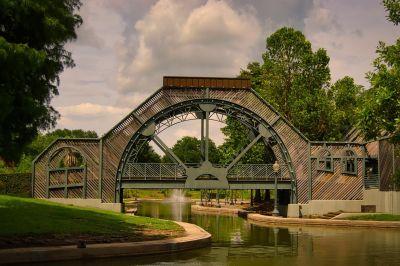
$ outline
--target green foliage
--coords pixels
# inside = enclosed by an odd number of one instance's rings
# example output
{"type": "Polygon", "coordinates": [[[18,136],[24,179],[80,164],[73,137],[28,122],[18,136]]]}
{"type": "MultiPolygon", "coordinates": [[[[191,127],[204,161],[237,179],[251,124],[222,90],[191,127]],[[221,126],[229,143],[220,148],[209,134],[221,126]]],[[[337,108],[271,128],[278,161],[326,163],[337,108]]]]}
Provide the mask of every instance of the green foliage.
{"type": "Polygon", "coordinates": [[[0,194],[12,195],[16,196],[25,197],[30,197],[31,195],[31,174],[29,173],[20,173],[4,174],[0,173],[0,194]]]}
{"type": "MultiPolygon", "coordinates": [[[[380,41],[376,51],[378,55],[373,64],[374,70],[366,74],[371,86],[369,91],[365,95],[363,103],[363,107],[360,113],[358,126],[365,135],[367,139],[373,139],[385,135],[391,135],[393,142],[400,143],[400,39],[398,39],[394,45],[387,45],[380,41]]],[[[393,1],[397,3],[397,9],[400,1],[393,1]]],[[[393,2],[391,1],[383,1],[386,2],[393,2]]]]}
{"type": "Polygon", "coordinates": [[[400,215],[386,214],[370,214],[366,215],[352,216],[345,219],[349,220],[357,220],[376,221],[400,221],[400,215]]]}
{"type": "MultiPolygon", "coordinates": [[[[360,112],[358,126],[364,134],[367,139],[373,139],[384,135],[388,135],[392,136],[392,141],[396,143],[400,143],[400,51],[400,39],[398,39],[394,45],[387,45],[383,42],[379,42],[376,52],[378,56],[373,62],[374,70],[367,74],[371,87],[365,95],[363,102],[363,107],[360,112]]],[[[400,21],[400,0],[384,0],[382,2],[388,14],[388,20],[398,25],[400,21]]]]}
{"type": "Polygon", "coordinates": [[[98,138],[97,133],[93,131],[86,131],[79,129],[75,130],[63,129],[58,129],[54,131],[46,134],[39,133],[31,143],[24,148],[20,161],[16,167],[6,167],[3,163],[3,167],[0,163],[0,173],[4,172],[5,173],[17,172],[20,173],[26,173],[31,171],[31,164],[35,157],[37,156],[45,149],[54,141],[59,138],[98,138]]]}
{"type": "Polygon", "coordinates": [[[324,49],[319,49],[313,53],[311,44],[300,31],[290,28],[285,27],[278,30],[266,39],[266,50],[263,56],[263,64],[256,63],[250,63],[246,70],[242,70],[241,77],[250,77],[252,82],[253,87],[264,99],[270,103],[302,132],[309,138],[313,140],[318,140],[331,139],[336,137],[331,135],[332,130],[333,106],[327,95],[327,90],[329,87],[330,73],[329,66],[329,58],[324,49]]]}
{"type": "MultiPolygon", "coordinates": [[[[195,137],[186,136],[179,140],[178,140],[176,144],[172,147],[172,151],[185,163],[199,163],[202,161],[201,148],[200,150],[201,145],[201,141],[195,137]]],[[[214,163],[218,163],[220,159],[220,152],[217,148],[214,142],[210,138],[209,143],[209,158],[210,162],[214,163]]],[[[170,158],[165,155],[162,159],[163,162],[171,162],[170,158]]]]}
{"type": "Polygon", "coordinates": [[[400,0],[383,0],[382,3],[388,13],[388,17],[387,15],[388,20],[392,22],[396,25],[398,25],[400,22],[400,0]]]}
{"type": "Polygon", "coordinates": [[[23,1],[3,0],[0,3],[0,125],[0,158],[9,166],[15,165],[19,160],[25,146],[33,140],[40,130],[44,130],[54,126],[59,115],[50,104],[52,97],[58,94],[57,86],[59,82],[59,75],[65,68],[74,66],[70,53],[63,48],[66,42],[76,38],[75,30],[82,22],[81,17],[74,13],[81,5],[80,0],[61,0],[57,1],[45,0],[40,1],[28,0],[23,1]]]}
{"type": "Polygon", "coordinates": [[[155,163],[160,163],[161,161],[161,157],[154,151],[153,147],[150,146],[148,142],[145,142],[139,152],[137,159],[138,162],[155,163]]]}
{"type": "Polygon", "coordinates": [[[347,76],[335,82],[331,87],[328,92],[328,96],[333,102],[334,107],[333,118],[333,124],[335,125],[330,128],[335,131],[331,133],[338,139],[344,139],[345,135],[357,122],[357,111],[360,106],[362,101],[363,87],[354,83],[354,79],[347,76]]]}
{"type": "Polygon", "coordinates": [[[130,216],[115,212],[76,207],[52,203],[45,201],[33,199],[20,198],[0,195],[0,218],[0,237],[9,236],[33,236],[54,234],[59,236],[64,235],[78,235],[82,234],[97,235],[128,236],[146,229],[165,230],[173,230],[180,231],[183,229],[172,221],[162,220],[152,218],[136,216],[130,216]]]}
{"type": "MultiPolygon", "coordinates": [[[[247,128],[238,121],[233,118],[228,117],[226,125],[221,130],[225,135],[227,137],[224,142],[219,148],[220,150],[220,161],[222,164],[226,164],[230,163],[235,156],[242,148],[247,146],[250,143],[249,134],[251,134],[247,128]]],[[[247,152],[241,160],[241,163],[259,163],[272,162],[271,155],[266,148],[263,142],[259,141],[247,152]]]]}

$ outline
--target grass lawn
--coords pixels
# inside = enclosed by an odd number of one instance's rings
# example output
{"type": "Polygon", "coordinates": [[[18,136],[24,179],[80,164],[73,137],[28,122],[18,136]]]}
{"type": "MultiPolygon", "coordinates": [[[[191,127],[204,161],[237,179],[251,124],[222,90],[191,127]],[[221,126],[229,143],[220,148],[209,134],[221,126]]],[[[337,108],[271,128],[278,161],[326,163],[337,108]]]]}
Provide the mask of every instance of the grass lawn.
{"type": "Polygon", "coordinates": [[[384,214],[373,214],[369,215],[366,215],[352,216],[345,219],[352,220],[358,220],[377,221],[400,221],[400,215],[384,214]]]}
{"type": "Polygon", "coordinates": [[[9,246],[7,243],[12,241],[11,246],[16,245],[23,240],[30,239],[34,240],[42,239],[39,242],[51,243],[51,239],[57,243],[69,240],[70,243],[75,243],[79,239],[87,240],[89,242],[107,242],[138,241],[154,239],[160,239],[168,237],[182,235],[184,230],[174,222],[145,217],[135,216],[130,216],[109,211],[63,205],[41,200],[0,195],[0,247],[9,246]]]}

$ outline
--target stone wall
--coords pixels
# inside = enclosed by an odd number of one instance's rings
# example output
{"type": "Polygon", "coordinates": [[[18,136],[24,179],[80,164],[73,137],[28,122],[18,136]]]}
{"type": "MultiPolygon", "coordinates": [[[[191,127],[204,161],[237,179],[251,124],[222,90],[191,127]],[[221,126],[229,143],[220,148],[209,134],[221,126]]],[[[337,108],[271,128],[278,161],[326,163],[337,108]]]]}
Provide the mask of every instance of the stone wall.
{"type": "Polygon", "coordinates": [[[400,191],[380,191],[377,189],[370,189],[368,190],[364,190],[363,200],[313,200],[306,204],[289,204],[287,217],[302,217],[312,215],[321,215],[333,212],[341,211],[354,213],[361,212],[361,205],[372,205],[376,206],[376,212],[381,213],[400,214],[400,191]]]}

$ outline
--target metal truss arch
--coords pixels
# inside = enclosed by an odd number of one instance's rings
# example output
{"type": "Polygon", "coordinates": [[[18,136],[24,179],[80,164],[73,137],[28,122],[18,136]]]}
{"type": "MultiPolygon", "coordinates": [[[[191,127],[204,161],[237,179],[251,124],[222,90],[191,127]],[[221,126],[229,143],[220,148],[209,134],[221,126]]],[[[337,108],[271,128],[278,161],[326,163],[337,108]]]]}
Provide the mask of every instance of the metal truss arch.
{"type": "Polygon", "coordinates": [[[151,138],[142,134],[151,124],[155,124],[155,135],[160,133],[170,127],[185,121],[190,120],[201,119],[201,115],[204,111],[199,106],[203,104],[212,104],[216,106],[212,112],[213,120],[223,122],[224,117],[233,117],[242,123],[249,129],[255,132],[259,132],[259,125],[263,125],[268,132],[270,140],[279,147],[280,157],[288,167],[289,174],[292,184],[293,201],[296,202],[296,179],[289,153],[275,129],[266,121],[252,111],[237,104],[228,101],[217,99],[204,98],[185,101],[168,107],[154,115],[145,122],[141,121],[135,116],[142,124],[140,128],[134,133],[124,151],[119,164],[117,174],[117,192],[120,189],[122,176],[125,166],[128,162],[134,160],[140,150],[140,146],[145,142],[151,140],[151,138]]]}

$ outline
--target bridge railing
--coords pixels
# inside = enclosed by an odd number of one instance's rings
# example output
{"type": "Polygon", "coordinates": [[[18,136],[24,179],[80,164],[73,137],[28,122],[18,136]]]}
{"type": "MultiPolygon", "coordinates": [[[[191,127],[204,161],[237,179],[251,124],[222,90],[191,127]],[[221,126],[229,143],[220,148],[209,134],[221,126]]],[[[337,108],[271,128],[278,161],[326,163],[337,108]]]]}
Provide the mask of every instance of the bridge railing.
{"type": "MultiPolygon", "coordinates": [[[[238,164],[233,167],[228,173],[227,178],[231,181],[271,181],[275,179],[275,173],[273,170],[273,164],[238,164]]],[[[278,180],[284,181],[285,180],[290,180],[288,169],[287,165],[280,165],[280,170],[277,174],[278,180]]]]}
{"type": "Polygon", "coordinates": [[[125,167],[122,177],[123,179],[134,180],[182,180],[186,179],[184,168],[178,164],[172,163],[128,163],[125,167]]]}
{"type": "MultiPolygon", "coordinates": [[[[181,165],[173,163],[127,163],[122,174],[122,180],[163,180],[165,181],[172,180],[184,181],[187,177],[184,169],[181,165]]],[[[273,181],[275,177],[275,174],[273,170],[272,164],[237,164],[229,170],[227,177],[229,181],[273,181]]],[[[289,173],[287,165],[281,165],[280,171],[278,174],[278,180],[284,181],[286,180],[290,180],[289,173]]],[[[188,167],[196,167],[201,166],[198,164],[187,164],[188,167]]],[[[227,167],[224,165],[213,165],[216,167],[227,167]]]]}
{"type": "Polygon", "coordinates": [[[364,186],[366,189],[373,188],[379,188],[379,174],[377,173],[373,173],[375,174],[365,175],[364,178],[364,186]]]}

